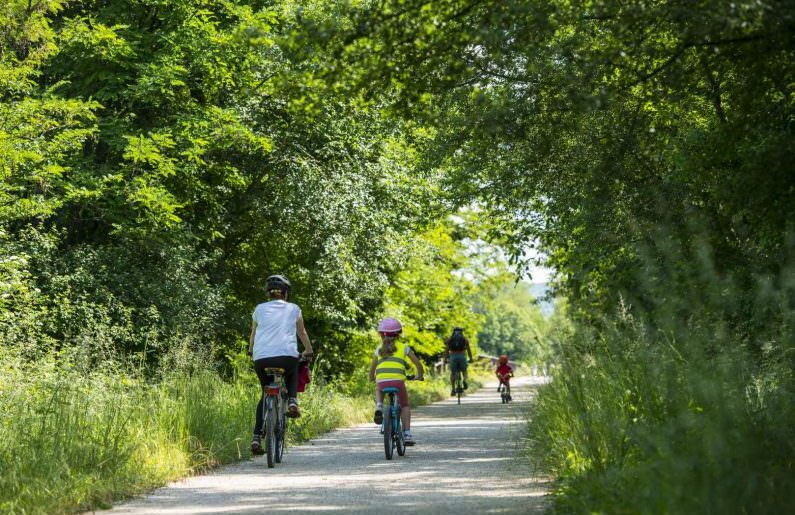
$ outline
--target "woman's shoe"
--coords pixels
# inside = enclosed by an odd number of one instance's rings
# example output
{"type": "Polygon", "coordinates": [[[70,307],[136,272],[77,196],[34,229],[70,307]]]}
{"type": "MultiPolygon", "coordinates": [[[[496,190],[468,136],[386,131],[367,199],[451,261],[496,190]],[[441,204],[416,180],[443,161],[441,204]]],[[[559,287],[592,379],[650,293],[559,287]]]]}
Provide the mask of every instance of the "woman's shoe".
{"type": "Polygon", "coordinates": [[[297,404],[295,400],[291,400],[288,405],[286,416],[290,418],[299,418],[300,416],[300,411],[297,404]]]}
{"type": "Polygon", "coordinates": [[[251,451],[252,455],[262,455],[266,452],[265,451],[262,447],[261,443],[261,439],[255,436],[251,443],[251,451]]]}

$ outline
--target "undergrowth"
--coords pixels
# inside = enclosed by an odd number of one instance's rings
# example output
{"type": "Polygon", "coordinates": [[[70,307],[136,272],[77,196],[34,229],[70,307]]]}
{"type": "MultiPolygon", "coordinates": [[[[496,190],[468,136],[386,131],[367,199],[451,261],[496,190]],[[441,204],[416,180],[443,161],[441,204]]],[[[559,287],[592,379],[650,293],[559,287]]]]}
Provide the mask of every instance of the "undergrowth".
{"type": "Polygon", "coordinates": [[[677,284],[700,284],[700,288],[680,289],[677,297],[659,295],[659,304],[644,312],[625,310],[592,324],[582,324],[559,342],[560,363],[552,383],[542,389],[533,410],[530,428],[534,453],[558,479],[555,493],[557,513],[597,514],[634,513],[672,514],[783,513],[791,511],[791,493],[795,488],[795,332],[795,274],[792,270],[773,281],[761,283],[749,293],[737,292],[732,279],[708,274],[685,281],[664,275],[668,292],[677,284]]]}

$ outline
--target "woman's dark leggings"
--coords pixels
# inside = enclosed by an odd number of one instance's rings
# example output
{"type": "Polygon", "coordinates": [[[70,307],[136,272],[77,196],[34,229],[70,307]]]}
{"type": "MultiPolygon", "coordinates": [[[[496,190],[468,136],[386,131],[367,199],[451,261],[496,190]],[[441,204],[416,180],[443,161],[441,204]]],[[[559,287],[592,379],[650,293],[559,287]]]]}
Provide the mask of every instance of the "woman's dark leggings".
{"type": "MultiPolygon", "coordinates": [[[[297,393],[297,368],[299,359],[297,357],[285,356],[276,356],[278,357],[263,358],[254,361],[255,371],[259,379],[262,389],[269,384],[269,377],[264,371],[265,368],[281,368],[285,370],[284,374],[284,378],[288,393],[288,397],[294,399],[297,393]]],[[[254,435],[260,435],[263,428],[263,397],[261,397],[256,410],[256,416],[254,430],[254,435]]]]}

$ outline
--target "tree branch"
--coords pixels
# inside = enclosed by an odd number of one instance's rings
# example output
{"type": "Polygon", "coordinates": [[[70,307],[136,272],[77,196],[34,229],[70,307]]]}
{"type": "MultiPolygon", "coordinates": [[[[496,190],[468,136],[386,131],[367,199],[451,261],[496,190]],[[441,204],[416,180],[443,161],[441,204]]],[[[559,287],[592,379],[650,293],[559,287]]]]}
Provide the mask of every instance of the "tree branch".
{"type": "Polygon", "coordinates": [[[766,38],[762,35],[757,34],[743,37],[722,39],[714,41],[710,41],[706,40],[697,42],[684,43],[662,64],[647,74],[643,75],[630,86],[633,86],[645,82],[657,75],[666,69],[679,59],[688,49],[699,47],[715,47],[725,45],[758,41],[766,38]]]}
{"type": "Polygon", "coordinates": [[[717,76],[713,74],[711,70],[708,67],[706,62],[704,62],[703,66],[706,78],[711,88],[709,95],[718,118],[721,123],[726,123],[726,117],[722,105],[719,71],[717,76]]]}

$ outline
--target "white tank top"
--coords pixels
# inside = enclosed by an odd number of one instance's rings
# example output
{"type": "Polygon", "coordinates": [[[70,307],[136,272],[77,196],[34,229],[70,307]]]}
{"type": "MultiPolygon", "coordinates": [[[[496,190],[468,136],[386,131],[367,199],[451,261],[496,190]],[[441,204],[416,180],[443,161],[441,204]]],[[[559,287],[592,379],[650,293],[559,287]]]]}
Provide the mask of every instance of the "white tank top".
{"type": "Polygon", "coordinates": [[[256,306],[252,316],[253,321],[257,323],[254,337],[253,356],[254,360],[271,357],[284,356],[298,357],[296,330],[296,323],[301,313],[300,308],[295,304],[280,300],[273,300],[256,306]]]}

